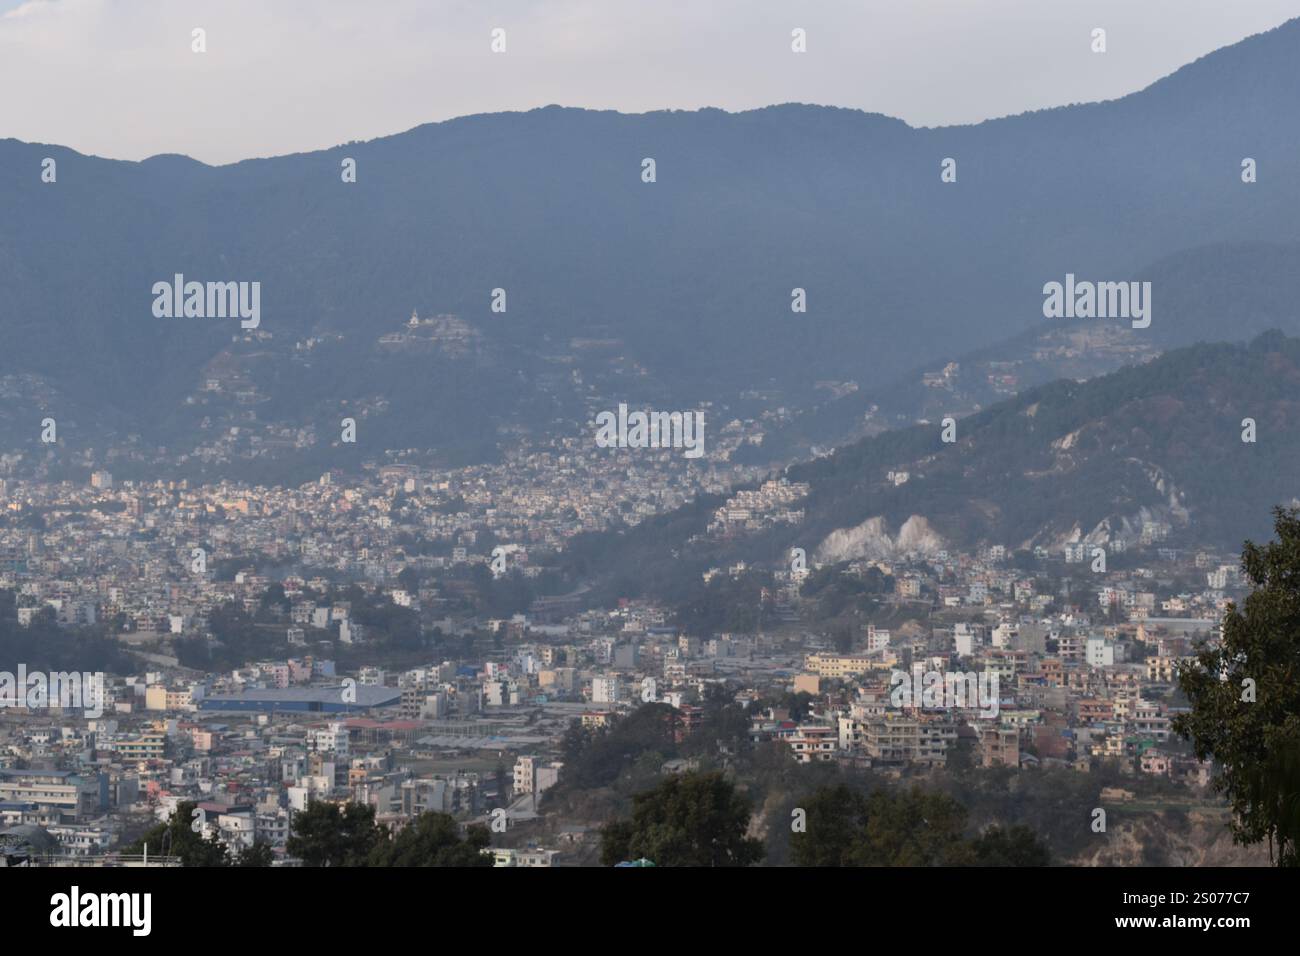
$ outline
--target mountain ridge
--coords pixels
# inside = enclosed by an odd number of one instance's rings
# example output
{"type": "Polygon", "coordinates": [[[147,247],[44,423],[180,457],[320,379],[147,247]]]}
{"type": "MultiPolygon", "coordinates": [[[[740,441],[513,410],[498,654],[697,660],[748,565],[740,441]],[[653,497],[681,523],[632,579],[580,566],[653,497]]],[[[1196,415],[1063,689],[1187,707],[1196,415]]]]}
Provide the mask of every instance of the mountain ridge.
{"type": "MultiPolygon", "coordinates": [[[[652,393],[679,408],[736,403],[742,392],[762,388],[790,408],[814,402],[819,380],[862,381],[992,344],[1042,324],[1042,285],[1067,274],[1124,281],[1194,243],[1300,243],[1300,185],[1278,171],[1300,151],[1300,122],[1290,107],[1300,93],[1300,20],[1208,55],[1141,91],[1106,103],[1039,111],[970,126],[919,128],[876,114],[831,107],[779,106],[733,114],[718,110],[624,114],[557,108],[459,118],[362,143],[214,167],[166,155],[138,163],[87,157],[61,149],[0,140],[0,323],[11,335],[0,373],[40,375],[72,403],[100,411],[151,444],[173,446],[189,437],[171,423],[201,387],[202,370],[239,331],[222,322],[156,319],[149,312],[152,283],[179,273],[204,281],[260,281],[267,347],[284,358],[298,341],[325,334],[364,343],[411,311],[456,314],[519,365],[558,355],[608,379],[598,401],[638,400],[638,382],[570,346],[575,339],[618,341],[617,360],[643,372],[652,393]],[[1243,154],[1259,158],[1260,180],[1245,186],[1238,175],[1243,154]],[[342,183],[339,162],[347,155],[359,161],[357,183],[342,183]],[[56,183],[42,183],[39,164],[47,154],[59,161],[56,183]],[[957,182],[940,182],[940,160],[957,158],[957,182]],[[490,311],[493,288],[510,295],[506,313],[490,311]],[[640,181],[645,156],[657,159],[657,182],[640,181]],[[795,288],[807,290],[808,313],[790,311],[795,288]]],[[[527,384],[514,411],[501,404],[465,423],[474,434],[536,423],[517,413],[535,403],[583,406],[591,394],[527,384]]],[[[473,437],[439,432],[411,406],[386,412],[402,448],[473,437]]],[[[329,427],[333,408],[298,407],[282,427],[329,427]]],[[[1154,337],[1172,320],[1155,288],[1154,337]]],[[[33,413],[31,398],[17,398],[18,412],[33,413]]]]}
{"type": "Polygon", "coordinates": [[[1137,89],[1109,99],[1076,101],[988,117],[974,122],[936,125],[914,125],[902,118],[885,113],[838,105],[794,100],[737,110],[714,106],[705,106],[692,109],[662,109],[631,112],[614,109],[596,109],[557,103],[526,109],[472,113],[418,123],[410,127],[363,140],[357,140],[267,156],[246,157],[225,163],[212,164],[181,153],[158,153],[136,161],[87,153],[57,144],[0,137],[0,142],[63,149],[82,157],[129,163],[147,163],[155,160],[180,158],[210,169],[218,169],[243,163],[280,159],[329,152],[355,145],[367,145],[405,136],[428,128],[483,118],[516,116],[552,110],[561,110],[626,117],[640,117],[664,114],[688,114],[717,113],[729,116],[739,116],[787,107],[822,109],[853,113],[901,124],[913,131],[936,131],[969,128],[1048,113],[1058,110],[1119,103],[1147,92],[1182,74],[1192,75],[1209,67],[1223,51],[1234,49],[1254,51],[1260,46],[1286,39],[1291,31],[1300,33],[1300,17],[1293,17],[1269,29],[1248,35],[1233,43],[1208,51],[1137,89]]]}

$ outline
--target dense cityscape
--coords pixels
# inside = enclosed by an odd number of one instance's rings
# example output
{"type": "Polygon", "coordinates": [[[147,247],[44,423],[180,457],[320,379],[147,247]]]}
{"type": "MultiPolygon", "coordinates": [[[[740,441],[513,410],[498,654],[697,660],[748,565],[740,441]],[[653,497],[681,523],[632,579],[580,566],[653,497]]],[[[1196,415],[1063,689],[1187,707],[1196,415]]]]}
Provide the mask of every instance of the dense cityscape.
{"type": "MultiPolygon", "coordinates": [[[[603,733],[649,703],[671,706],[679,741],[701,731],[718,702],[742,708],[750,748],[776,742],[791,763],[827,762],[910,777],[959,760],[982,767],[1063,768],[1082,775],[1106,763],[1135,778],[1161,778],[1204,797],[1211,769],[1170,733],[1176,669],[1199,641],[1216,636],[1225,604],[1241,593],[1240,569],[1230,555],[1163,547],[1170,527],[1152,521],[1132,543],[1111,542],[1111,561],[1083,541],[1011,554],[999,546],[964,554],[943,549],[821,566],[797,553],[786,568],[711,567],[706,580],[760,578],[758,626],[728,632],[681,626],[676,607],[639,598],[586,608],[579,592],[529,598],[528,584],[549,572],[546,562],[573,535],[675,505],[690,491],[660,480],[655,470],[572,448],[495,468],[433,473],[410,466],[379,466],[359,482],[326,476],[297,489],[121,483],[97,470],[85,486],[8,480],[0,488],[10,516],[39,515],[39,532],[12,520],[0,541],[0,584],[19,632],[43,625],[105,632],[138,663],[131,673],[106,672],[102,713],[12,706],[0,712],[0,815],[10,835],[39,826],[45,845],[9,841],[7,858],[110,859],[184,803],[205,812],[204,833],[234,854],[263,842],[283,862],[292,817],[314,800],[373,806],[376,820],[400,827],[428,809],[495,828],[492,852],[497,865],[548,866],[590,861],[601,822],[547,798],[562,778],[571,726],[603,733]],[[995,701],[898,701],[890,691],[913,671],[994,675],[995,701]],[[868,620],[827,629],[806,583],[830,575],[881,591],[868,620]],[[520,610],[496,615],[489,606],[493,582],[518,582],[520,610]],[[277,576],[257,567],[294,568],[277,576]]],[[[709,534],[744,534],[770,521],[798,525],[805,486],[771,479],[729,498],[709,523],[709,534]]],[[[706,749],[691,757],[664,761],[668,772],[727,763],[728,753],[706,749]]],[[[699,487],[716,491],[734,476],[712,468],[699,487]]],[[[1116,786],[1109,797],[1121,805],[1133,795],[1116,786]]]]}
{"type": "Polygon", "coordinates": [[[758,894],[811,900],[821,924],[935,941],[1290,928],[1288,873],[1300,871],[1300,196],[1300,0],[860,3],[765,0],[511,0],[495,5],[414,0],[0,0],[0,439],[0,900],[20,941],[144,937],[189,951],[219,942],[372,947],[388,933],[539,926],[670,947],[685,915],[705,941],[771,942],[758,894]],[[829,913],[846,891],[870,909],[829,913]]]}

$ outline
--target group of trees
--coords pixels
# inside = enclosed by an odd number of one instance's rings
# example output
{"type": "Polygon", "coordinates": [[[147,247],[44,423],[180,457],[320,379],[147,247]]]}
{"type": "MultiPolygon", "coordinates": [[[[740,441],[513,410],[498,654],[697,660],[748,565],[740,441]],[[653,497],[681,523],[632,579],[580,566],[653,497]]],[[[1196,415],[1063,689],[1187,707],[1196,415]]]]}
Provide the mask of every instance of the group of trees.
{"type": "Polygon", "coordinates": [[[5,589],[0,591],[0,670],[15,674],[19,662],[23,662],[29,671],[59,672],[70,671],[86,672],[127,673],[135,667],[135,659],[114,640],[106,634],[104,625],[89,627],[65,627],[58,625],[54,608],[46,606],[40,609],[24,627],[18,624],[15,591],[5,589]]]}
{"type": "MultiPolygon", "coordinates": [[[[468,827],[462,837],[460,824],[449,814],[426,811],[396,834],[375,820],[375,807],[352,802],[342,805],[314,801],[294,817],[286,847],[288,855],[311,867],[492,867],[494,860],[482,851],[490,846],[490,832],[480,824],[468,827]]],[[[167,822],[157,825],[123,851],[141,855],[147,846],[150,856],[177,856],[186,867],[270,866],[275,856],[269,845],[259,842],[234,854],[219,840],[201,835],[193,828],[195,802],[182,802],[167,822]]]]}
{"type": "Polygon", "coordinates": [[[374,806],[350,803],[342,806],[312,802],[302,813],[296,814],[286,851],[308,866],[492,866],[493,858],[483,852],[492,842],[486,826],[469,826],[461,837],[459,823],[447,813],[423,813],[396,834],[374,820],[374,806]]]}
{"type": "Polygon", "coordinates": [[[748,803],[721,773],[677,774],[666,778],[655,788],[634,797],[632,818],[608,824],[602,831],[601,860],[606,865],[645,858],[658,865],[681,866],[746,866],[759,862],[764,854],[762,841],[746,835],[751,817],[748,803]]]}
{"type": "Polygon", "coordinates": [[[459,825],[453,817],[445,813],[425,812],[394,835],[388,828],[375,822],[375,807],[351,802],[343,806],[313,801],[305,810],[294,817],[291,834],[286,845],[287,852],[308,866],[347,867],[438,867],[493,866],[493,859],[482,851],[491,845],[489,831],[481,825],[469,826],[462,838],[459,825]]]}
{"type": "Polygon", "coordinates": [[[773,581],[772,573],[751,570],[734,577],[729,574],[718,575],[706,584],[694,585],[677,605],[674,623],[688,633],[701,634],[724,632],[750,632],[756,630],[769,619],[773,608],[772,600],[763,601],[762,595],[765,588],[771,588],[773,581]]]}
{"type": "Polygon", "coordinates": [[[1006,829],[995,826],[973,837],[965,836],[969,814],[964,806],[944,793],[915,788],[894,794],[881,788],[868,793],[843,784],[819,788],[796,813],[803,812],[791,841],[792,862],[804,866],[1047,866],[1052,855],[1031,828],[1018,824],[1006,829]]]}
{"type": "Polygon", "coordinates": [[[801,587],[801,597],[811,605],[811,612],[817,620],[831,620],[847,613],[870,614],[880,607],[882,597],[893,590],[895,580],[872,565],[861,575],[845,574],[841,565],[828,565],[811,571],[801,587]]]}
{"type": "Polygon", "coordinates": [[[286,630],[284,626],[274,626],[267,620],[248,614],[240,602],[230,601],[215,608],[208,614],[208,626],[216,643],[202,636],[176,639],[174,646],[177,659],[182,666],[205,671],[228,669],[240,666],[245,662],[288,650],[286,630]]]}
{"type": "MultiPolygon", "coordinates": [[[[882,789],[866,791],[841,783],[820,787],[791,812],[791,861],[800,866],[1047,866],[1051,861],[1050,851],[1028,826],[994,827],[969,836],[967,808],[945,794],[914,789],[895,793],[882,789]]],[[[602,830],[601,860],[606,865],[646,858],[658,866],[736,867],[760,863],[767,853],[763,841],[751,835],[750,803],[721,772],[672,775],[634,798],[631,816],[611,823],[602,830]]]]}

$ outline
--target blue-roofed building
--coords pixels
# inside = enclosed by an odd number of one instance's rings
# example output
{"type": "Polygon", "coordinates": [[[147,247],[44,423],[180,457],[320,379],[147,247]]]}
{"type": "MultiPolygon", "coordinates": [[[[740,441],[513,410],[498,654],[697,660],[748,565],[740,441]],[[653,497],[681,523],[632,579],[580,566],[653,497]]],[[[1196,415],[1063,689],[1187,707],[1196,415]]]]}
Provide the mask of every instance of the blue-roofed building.
{"type": "Polygon", "coordinates": [[[343,714],[363,712],[376,708],[400,705],[401,689],[380,686],[356,685],[345,689],[344,685],[322,687],[248,689],[238,694],[206,696],[198,705],[201,712],[281,713],[292,712],[331,714],[343,714]]]}

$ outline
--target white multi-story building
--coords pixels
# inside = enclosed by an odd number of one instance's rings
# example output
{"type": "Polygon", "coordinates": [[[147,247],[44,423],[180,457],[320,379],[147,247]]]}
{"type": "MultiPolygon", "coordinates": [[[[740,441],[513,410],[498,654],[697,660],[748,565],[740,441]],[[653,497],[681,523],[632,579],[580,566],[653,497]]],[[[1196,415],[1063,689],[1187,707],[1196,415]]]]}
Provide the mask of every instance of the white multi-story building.
{"type": "Polygon", "coordinates": [[[309,728],[307,735],[307,746],[309,751],[319,753],[332,755],[339,758],[346,758],[350,752],[348,732],[344,724],[339,722],[333,722],[321,727],[309,728]]]}
{"type": "Polygon", "coordinates": [[[870,653],[883,650],[890,645],[891,638],[891,634],[889,630],[876,628],[874,625],[867,625],[867,651],[870,653]]]}
{"type": "Polygon", "coordinates": [[[618,702],[619,696],[619,689],[618,682],[615,678],[597,677],[592,679],[592,704],[614,704],[618,702]]]}
{"type": "Polygon", "coordinates": [[[1114,644],[1101,637],[1089,637],[1086,642],[1085,657],[1087,665],[1091,667],[1102,667],[1114,665],[1114,644]]]}
{"type": "Polygon", "coordinates": [[[513,793],[517,796],[534,793],[536,787],[536,781],[537,757],[530,755],[521,755],[517,759],[513,769],[513,793]]]}

